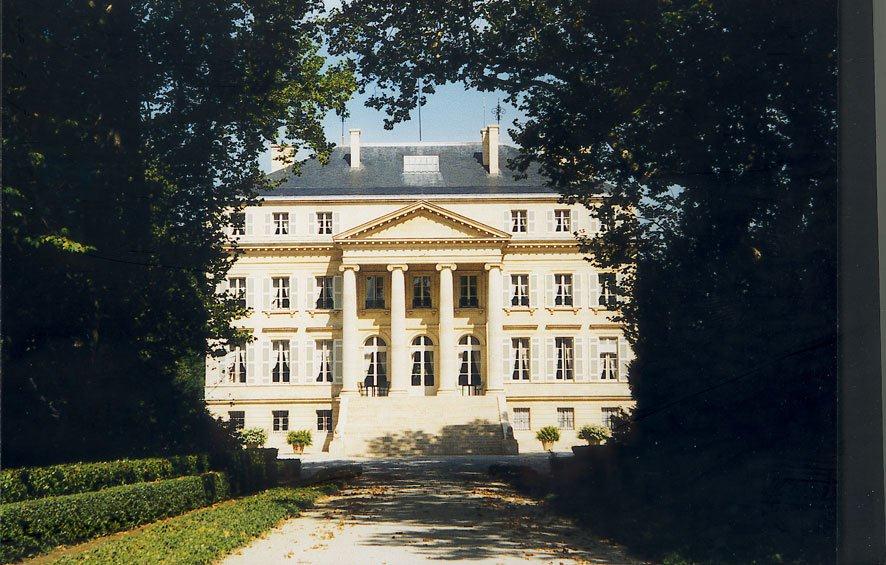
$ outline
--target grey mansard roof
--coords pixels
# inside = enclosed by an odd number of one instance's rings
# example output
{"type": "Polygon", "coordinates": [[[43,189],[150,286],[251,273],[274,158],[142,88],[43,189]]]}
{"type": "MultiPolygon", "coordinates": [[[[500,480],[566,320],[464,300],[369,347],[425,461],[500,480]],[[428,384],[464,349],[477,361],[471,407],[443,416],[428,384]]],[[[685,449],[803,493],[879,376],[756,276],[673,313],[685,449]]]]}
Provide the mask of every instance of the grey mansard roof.
{"type": "MultiPolygon", "coordinates": [[[[501,145],[499,149],[500,175],[489,175],[482,163],[481,142],[474,143],[377,145],[365,144],[361,146],[361,169],[352,171],[350,167],[350,147],[338,147],[334,149],[328,164],[324,166],[315,160],[304,162],[301,176],[290,175],[277,189],[261,192],[261,196],[429,195],[498,194],[557,194],[545,185],[545,179],[537,170],[529,169],[526,178],[514,179],[514,172],[507,168],[507,160],[516,156],[518,151],[515,147],[501,145]],[[439,173],[403,173],[403,157],[407,155],[437,155],[439,159],[439,173]]],[[[288,169],[270,173],[270,178],[277,179],[288,174],[288,169]]]]}

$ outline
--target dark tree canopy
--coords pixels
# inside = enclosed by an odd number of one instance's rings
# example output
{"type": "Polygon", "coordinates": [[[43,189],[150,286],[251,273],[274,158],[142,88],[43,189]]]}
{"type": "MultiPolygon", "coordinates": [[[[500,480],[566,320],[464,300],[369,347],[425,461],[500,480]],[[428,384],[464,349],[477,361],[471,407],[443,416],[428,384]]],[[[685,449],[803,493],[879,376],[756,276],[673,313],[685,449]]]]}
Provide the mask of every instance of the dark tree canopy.
{"type": "MultiPolygon", "coordinates": [[[[509,130],[522,152],[513,164],[518,171],[537,162],[566,199],[588,202],[591,196],[607,196],[597,213],[604,227],[600,237],[580,241],[596,265],[628,268],[622,317],[637,352],[630,379],[637,406],[626,442],[640,452],[646,469],[666,470],[650,488],[666,516],[688,514],[685,537],[704,547],[710,540],[698,524],[750,523],[741,552],[768,551],[767,536],[777,536],[792,519],[771,509],[760,484],[778,470],[789,467],[834,469],[836,447],[837,215],[837,109],[836,6],[835,2],[643,1],[477,0],[453,4],[424,0],[406,0],[393,10],[381,0],[352,0],[335,13],[330,22],[333,52],[353,57],[371,106],[387,110],[391,124],[407,118],[416,101],[418,83],[428,95],[437,85],[453,80],[484,90],[503,89],[527,117],[509,130]],[[688,486],[714,483],[724,477],[713,491],[688,486]]],[[[804,508],[822,509],[822,519],[803,522],[791,543],[820,558],[833,538],[833,490],[803,491],[804,508]]]]}
{"type": "Polygon", "coordinates": [[[247,204],[266,183],[257,161],[269,142],[281,139],[323,157],[332,149],[323,136],[322,119],[329,110],[341,110],[356,86],[347,64],[329,66],[319,53],[321,1],[177,2],[163,0],[66,2],[37,0],[4,4],[3,207],[3,453],[5,465],[202,448],[214,427],[202,406],[202,388],[180,382],[176,372],[195,376],[208,339],[235,340],[244,338],[229,322],[237,312],[235,301],[213,295],[231,261],[225,229],[230,223],[229,212],[247,204]]]}

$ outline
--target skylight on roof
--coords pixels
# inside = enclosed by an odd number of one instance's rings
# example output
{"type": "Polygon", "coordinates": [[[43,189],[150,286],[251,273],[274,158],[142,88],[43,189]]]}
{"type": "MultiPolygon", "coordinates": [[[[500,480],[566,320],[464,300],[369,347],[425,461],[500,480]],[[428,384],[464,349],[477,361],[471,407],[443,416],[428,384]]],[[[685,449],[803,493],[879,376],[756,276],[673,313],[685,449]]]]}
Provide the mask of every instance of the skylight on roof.
{"type": "Polygon", "coordinates": [[[412,155],[403,155],[403,173],[439,173],[439,156],[435,155],[430,156],[412,155]]]}

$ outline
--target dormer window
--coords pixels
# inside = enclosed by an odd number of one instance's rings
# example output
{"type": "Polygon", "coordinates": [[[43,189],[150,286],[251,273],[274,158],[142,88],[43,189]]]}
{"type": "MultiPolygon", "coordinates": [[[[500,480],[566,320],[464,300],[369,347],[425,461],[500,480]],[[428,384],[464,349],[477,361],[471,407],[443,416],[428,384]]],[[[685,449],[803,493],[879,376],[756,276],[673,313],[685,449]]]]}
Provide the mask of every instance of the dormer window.
{"type": "Polygon", "coordinates": [[[404,155],[403,160],[403,173],[439,173],[439,156],[435,155],[430,156],[408,155],[404,155]]]}

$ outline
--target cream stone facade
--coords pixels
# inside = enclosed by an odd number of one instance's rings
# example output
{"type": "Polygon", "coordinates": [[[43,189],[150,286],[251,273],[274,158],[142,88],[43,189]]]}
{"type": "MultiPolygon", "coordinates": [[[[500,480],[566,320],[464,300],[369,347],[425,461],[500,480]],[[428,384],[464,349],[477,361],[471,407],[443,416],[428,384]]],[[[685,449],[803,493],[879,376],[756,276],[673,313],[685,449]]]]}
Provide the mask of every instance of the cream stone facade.
{"type": "Polygon", "coordinates": [[[278,193],[265,194],[260,206],[247,209],[237,239],[241,254],[228,275],[228,288],[242,299],[252,314],[236,323],[253,331],[255,340],[244,347],[208,357],[205,398],[212,413],[246,427],[266,428],[270,445],[285,451],[287,430],[311,429],[315,444],[306,450],[373,456],[427,453],[503,453],[541,450],[534,432],[547,424],[561,427],[560,450],[583,443],[575,437],[582,424],[606,424],[611,413],[632,404],[625,371],[632,354],[619,325],[612,321],[612,274],[599,272],[579,253],[573,233],[598,229],[585,207],[560,203],[538,177],[517,181],[504,167],[505,147],[499,147],[497,127],[483,128],[483,144],[362,145],[353,133],[350,147],[336,149],[329,170],[315,163],[278,193]]]}

